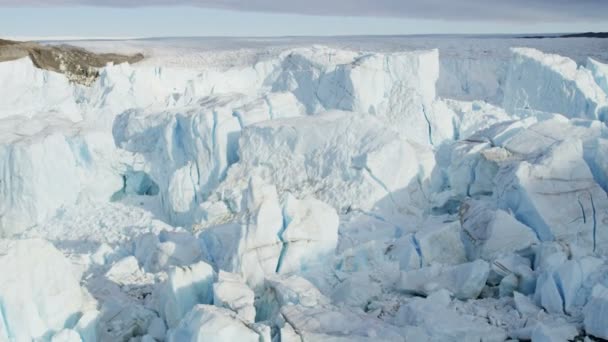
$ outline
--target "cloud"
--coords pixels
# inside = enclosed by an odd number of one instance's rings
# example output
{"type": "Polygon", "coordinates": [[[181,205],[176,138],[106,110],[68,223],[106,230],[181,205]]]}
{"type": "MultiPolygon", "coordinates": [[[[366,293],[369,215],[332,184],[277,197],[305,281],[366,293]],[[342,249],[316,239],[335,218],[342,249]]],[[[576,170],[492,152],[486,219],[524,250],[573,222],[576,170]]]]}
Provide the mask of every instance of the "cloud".
{"type": "Polygon", "coordinates": [[[587,21],[596,21],[605,20],[608,7],[608,0],[296,0],[101,0],[0,0],[0,7],[63,6],[143,7],[148,6],[187,6],[244,11],[272,12],[311,15],[336,16],[367,16],[446,20],[454,21],[463,20],[485,21],[498,20],[524,22],[587,21]]]}

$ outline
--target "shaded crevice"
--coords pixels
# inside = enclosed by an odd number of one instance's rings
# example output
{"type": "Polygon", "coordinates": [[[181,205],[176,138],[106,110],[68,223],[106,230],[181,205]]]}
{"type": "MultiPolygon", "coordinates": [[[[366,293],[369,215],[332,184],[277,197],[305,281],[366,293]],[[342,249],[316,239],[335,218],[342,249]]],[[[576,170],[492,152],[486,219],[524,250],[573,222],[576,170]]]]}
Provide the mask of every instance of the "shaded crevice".
{"type": "Polygon", "coordinates": [[[416,234],[412,234],[411,237],[411,241],[419,258],[419,267],[422,268],[423,266],[423,256],[421,250],[420,244],[418,240],[415,235],[416,234]]]}
{"type": "Polygon", "coordinates": [[[563,285],[560,278],[558,277],[556,273],[555,272],[552,276],[552,279],[554,282],[558,291],[558,293],[561,299],[562,305],[561,304],[562,310],[565,314],[565,294],[564,290],[563,285]]]}
{"type": "Polygon", "coordinates": [[[283,235],[287,228],[291,220],[289,218],[286,214],[284,209],[283,207],[282,214],[282,226],[277,235],[282,244],[282,246],[277,262],[275,273],[279,273],[283,262],[283,260],[288,248],[289,242],[285,240],[284,239],[283,235]]]}
{"type": "Polygon", "coordinates": [[[422,110],[424,118],[428,126],[428,137],[429,143],[432,147],[434,145],[432,135],[432,126],[425,107],[426,106],[422,105],[422,110]]]}
{"type": "Polygon", "coordinates": [[[398,208],[400,207],[397,202],[394,198],[391,191],[390,190],[383,181],[378,178],[378,177],[374,175],[370,168],[366,165],[363,168],[374,181],[381,187],[385,190],[392,203],[398,208]]]}
{"type": "Polygon", "coordinates": [[[597,230],[597,222],[596,209],[592,194],[590,192],[590,200],[592,208],[593,230],[592,229],[593,239],[593,252],[596,252],[597,230]]]}

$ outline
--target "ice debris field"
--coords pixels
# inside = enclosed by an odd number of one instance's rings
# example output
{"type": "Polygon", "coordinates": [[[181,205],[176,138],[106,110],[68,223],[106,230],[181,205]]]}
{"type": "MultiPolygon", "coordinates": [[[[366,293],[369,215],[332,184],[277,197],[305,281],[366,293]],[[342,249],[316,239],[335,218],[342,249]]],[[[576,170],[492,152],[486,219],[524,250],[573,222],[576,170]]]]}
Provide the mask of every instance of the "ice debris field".
{"type": "Polygon", "coordinates": [[[28,58],[0,64],[0,341],[250,341],[263,342],[312,341],[594,341],[608,338],[608,67],[601,58],[564,57],[530,48],[503,49],[502,57],[478,55],[475,60],[438,49],[369,49],[316,45],[249,50],[229,49],[197,53],[195,42],[175,50],[158,48],[164,43],[81,42],[86,48],[146,50],[147,59],[137,64],[107,65],[90,87],[71,83],[62,75],[36,68],[28,58]]]}

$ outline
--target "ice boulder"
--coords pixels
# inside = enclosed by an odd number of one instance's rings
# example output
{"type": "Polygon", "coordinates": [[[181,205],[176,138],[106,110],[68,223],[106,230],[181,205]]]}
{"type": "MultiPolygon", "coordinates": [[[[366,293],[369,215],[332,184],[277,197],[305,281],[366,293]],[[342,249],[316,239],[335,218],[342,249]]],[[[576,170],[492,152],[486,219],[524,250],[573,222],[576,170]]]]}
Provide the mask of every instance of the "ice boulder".
{"type": "Polygon", "coordinates": [[[218,269],[243,275],[248,285],[256,288],[263,284],[265,275],[295,273],[326,266],[325,262],[333,255],[337,242],[337,234],[339,219],[334,209],[328,205],[311,197],[300,200],[290,195],[286,195],[284,201],[280,203],[275,185],[266,183],[262,178],[252,177],[243,199],[243,210],[232,218],[232,223],[206,228],[200,234],[208,253],[218,269]]]}
{"type": "Polygon", "coordinates": [[[586,68],[590,70],[595,80],[599,87],[603,89],[608,96],[608,64],[601,63],[591,58],[588,58],[586,68]]]}
{"type": "Polygon", "coordinates": [[[280,236],[283,247],[277,265],[277,272],[282,274],[295,273],[303,271],[316,265],[325,264],[334,254],[338,239],[339,218],[334,208],[325,203],[311,197],[299,200],[288,193],[283,205],[283,226],[280,236]]]}
{"type": "Polygon", "coordinates": [[[413,294],[428,295],[438,290],[445,289],[449,291],[457,298],[465,300],[477,298],[485,285],[489,274],[490,269],[488,263],[481,260],[454,266],[447,266],[435,265],[417,270],[405,271],[401,272],[401,277],[396,286],[397,289],[404,292],[413,294]]]}
{"type": "Polygon", "coordinates": [[[608,288],[600,284],[594,286],[589,300],[584,308],[584,328],[587,333],[593,336],[604,339],[608,339],[608,288]]]}
{"type": "Polygon", "coordinates": [[[61,207],[74,204],[78,201],[108,201],[123,185],[120,166],[115,153],[111,136],[99,130],[83,125],[77,125],[58,118],[36,118],[29,120],[14,118],[0,120],[0,197],[0,236],[10,236],[54,216],[61,207]]]}
{"type": "Polygon", "coordinates": [[[461,228],[459,223],[457,221],[449,223],[432,225],[420,231],[415,234],[414,240],[422,258],[422,265],[426,266],[437,263],[439,264],[456,265],[466,262],[465,248],[460,235],[461,228]]]}
{"type": "Polygon", "coordinates": [[[258,302],[263,304],[258,311],[260,319],[275,319],[281,308],[287,305],[301,305],[305,307],[321,307],[330,305],[330,299],[323,295],[316,286],[301,276],[293,275],[274,275],[266,278],[265,283],[265,291],[258,302]]]}
{"type": "Polygon", "coordinates": [[[579,68],[574,60],[553,54],[546,54],[534,49],[514,48],[512,58],[505,86],[504,100],[503,105],[507,112],[512,114],[525,115],[531,110],[562,114],[570,118],[603,119],[604,115],[608,112],[606,95],[596,83],[591,72],[584,68],[579,68]]]}
{"type": "Polygon", "coordinates": [[[264,275],[275,273],[283,245],[279,237],[283,226],[283,218],[282,209],[275,186],[267,183],[258,178],[250,178],[249,187],[243,200],[244,204],[243,210],[238,217],[233,218],[234,222],[209,228],[202,231],[200,235],[213,262],[218,269],[243,275],[247,283],[254,288],[262,284],[264,279],[264,275]]]}
{"type": "Polygon", "coordinates": [[[341,112],[329,112],[312,116],[267,121],[246,127],[239,141],[240,162],[231,168],[225,181],[216,191],[218,197],[245,186],[244,180],[252,174],[257,174],[275,184],[279,190],[289,189],[298,198],[313,195],[342,212],[356,209],[369,210],[376,205],[382,205],[413,214],[421,212],[426,202],[424,191],[426,178],[434,166],[434,158],[429,149],[409,142],[393,131],[389,130],[379,121],[370,115],[341,112]],[[393,167],[386,167],[389,162],[393,167]],[[414,203],[409,206],[404,203],[414,203]]]}
{"type": "Polygon", "coordinates": [[[201,262],[185,267],[175,267],[170,270],[166,282],[159,288],[159,311],[169,327],[175,327],[184,316],[197,304],[211,304],[213,301],[213,285],[215,278],[214,270],[209,264],[201,262]]]}
{"type": "Polygon", "coordinates": [[[535,232],[529,227],[516,220],[515,218],[504,211],[499,209],[493,209],[489,203],[482,201],[469,200],[464,202],[461,206],[460,211],[460,216],[462,227],[463,239],[467,245],[467,253],[470,260],[481,258],[485,260],[492,260],[507,253],[525,249],[538,242],[535,232]]]}
{"type": "Polygon", "coordinates": [[[48,339],[55,333],[67,328],[72,328],[76,324],[83,306],[84,299],[79,280],[71,263],[53,245],[43,240],[0,240],[0,301],[1,305],[0,318],[0,339],[6,341],[19,341],[43,339],[48,339]]]}
{"type": "Polygon", "coordinates": [[[254,323],[256,312],[254,305],[254,292],[245,283],[243,279],[239,275],[222,271],[220,271],[218,275],[218,281],[213,286],[213,305],[226,308],[236,312],[245,322],[254,323]]]}
{"type": "Polygon", "coordinates": [[[167,337],[167,342],[180,342],[184,341],[197,342],[211,341],[216,342],[230,342],[234,341],[255,342],[265,341],[253,325],[244,321],[233,311],[223,308],[207,305],[196,305],[174,329],[169,330],[167,337]]]}
{"type": "Polygon", "coordinates": [[[175,231],[161,231],[158,235],[151,233],[142,234],[134,239],[134,254],[141,266],[148,272],[157,272],[165,269],[171,266],[187,266],[200,260],[203,254],[200,241],[193,236],[190,232],[179,230],[175,231]]]}

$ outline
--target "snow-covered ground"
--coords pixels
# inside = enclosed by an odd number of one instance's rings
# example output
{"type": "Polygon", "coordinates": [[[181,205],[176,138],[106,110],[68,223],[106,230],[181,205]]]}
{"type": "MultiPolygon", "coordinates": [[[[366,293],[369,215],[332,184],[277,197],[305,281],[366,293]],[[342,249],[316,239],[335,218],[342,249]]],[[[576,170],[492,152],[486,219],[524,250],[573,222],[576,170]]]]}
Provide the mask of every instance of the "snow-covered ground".
{"type": "Polygon", "coordinates": [[[410,37],[274,38],[188,38],[70,42],[97,52],[144,53],[148,58],[136,65],[109,65],[90,87],[69,83],[62,75],[38,69],[27,59],[0,63],[0,299],[0,341],[470,341],[608,339],[608,40],[595,39],[557,39],[529,40],[500,37],[410,37]]]}

